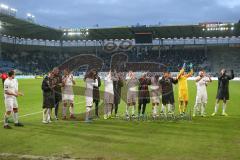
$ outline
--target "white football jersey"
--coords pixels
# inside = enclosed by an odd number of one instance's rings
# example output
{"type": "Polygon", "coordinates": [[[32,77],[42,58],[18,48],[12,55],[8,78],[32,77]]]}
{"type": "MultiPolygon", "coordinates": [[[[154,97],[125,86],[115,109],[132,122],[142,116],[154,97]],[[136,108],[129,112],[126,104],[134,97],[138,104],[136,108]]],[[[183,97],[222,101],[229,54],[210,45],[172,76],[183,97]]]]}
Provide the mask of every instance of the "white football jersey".
{"type": "Polygon", "coordinates": [[[104,82],[105,86],[105,92],[107,92],[113,94],[114,94],[113,85],[113,79],[112,81],[111,77],[107,76],[104,81],[105,83],[104,82]]]}
{"type": "Polygon", "coordinates": [[[158,91],[159,90],[159,86],[158,79],[157,81],[155,77],[151,77],[151,86],[150,87],[151,91],[158,91]]]}
{"type": "Polygon", "coordinates": [[[126,78],[126,84],[129,92],[130,91],[137,91],[138,81],[138,79],[137,78],[133,78],[131,79],[128,75],[126,78]]]}
{"type": "MultiPolygon", "coordinates": [[[[4,83],[4,91],[9,91],[13,93],[17,93],[18,91],[18,83],[17,79],[11,79],[7,78],[4,83]]],[[[15,98],[15,96],[11,95],[4,94],[5,98],[15,98]]]]}
{"type": "Polygon", "coordinates": [[[210,81],[209,77],[203,77],[200,81],[196,82],[197,88],[197,92],[200,93],[206,93],[207,91],[206,87],[208,82],[210,81]]]}
{"type": "Polygon", "coordinates": [[[63,77],[63,81],[65,81],[65,83],[63,89],[63,93],[68,94],[72,94],[73,90],[72,86],[73,88],[73,75],[70,74],[70,75],[63,77]]]}
{"type": "Polygon", "coordinates": [[[65,81],[65,86],[73,86],[73,75],[69,75],[63,78],[65,81]]]}
{"type": "Polygon", "coordinates": [[[89,90],[93,90],[93,87],[96,86],[97,88],[98,84],[98,80],[96,78],[95,82],[93,79],[87,78],[86,79],[86,89],[89,90]]]}

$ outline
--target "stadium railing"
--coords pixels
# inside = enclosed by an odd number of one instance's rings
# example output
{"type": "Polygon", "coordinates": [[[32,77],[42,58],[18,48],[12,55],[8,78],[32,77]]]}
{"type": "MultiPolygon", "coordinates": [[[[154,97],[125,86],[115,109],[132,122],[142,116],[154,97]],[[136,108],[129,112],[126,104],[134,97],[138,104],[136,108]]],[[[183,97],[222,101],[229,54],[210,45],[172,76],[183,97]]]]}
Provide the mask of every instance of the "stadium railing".
{"type": "MultiPolygon", "coordinates": [[[[128,40],[130,39],[124,40],[71,40],[65,41],[64,39],[63,41],[57,40],[52,40],[32,39],[26,39],[17,37],[13,37],[5,35],[2,35],[0,41],[0,42],[13,44],[24,45],[29,45],[46,46],[50,46],[61,47],[59,46],[68,47],[82,47],[89,46],[93,47],[98,46],[103,46],[109,44],[114,44],[118,45],[120,44],[137,46],[138,44],[135,43],[135,40],[128,40]],[[122,42],[126,42],[127,43],[122,43],[122,42]]],[[[237,37],[234,36],[230,37],[207,37],[179,38],[170,38],[166,39],[162,38],[163,39],[158,39],[158,38],[153,40],[153,43],[144,45],[152,45],[156,46],[167,45],[216,45],[221,44],[219,45],[228,44],[240,44],[240,36],[237,37]]]]}

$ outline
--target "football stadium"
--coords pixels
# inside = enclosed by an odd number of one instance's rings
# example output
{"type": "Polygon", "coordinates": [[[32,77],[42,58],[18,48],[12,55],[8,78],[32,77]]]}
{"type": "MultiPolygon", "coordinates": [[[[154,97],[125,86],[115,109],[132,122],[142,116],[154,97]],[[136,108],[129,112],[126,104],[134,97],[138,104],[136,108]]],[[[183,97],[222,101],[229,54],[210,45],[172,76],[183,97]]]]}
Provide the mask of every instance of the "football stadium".
{"type": "Polygon", "coordinates": [[[101,160],[109,159],[158,160],[198,160],[202,159],[217,160],[240,160],[240,111],[239,107],[240,87],[240,21],[210,21],[188,24],[169,24],[143,25],[139,23],[131,25],[104,27],[97,25],[90,27],[68,27],[67,22],[62,22],[62,27],[54,27],[39,23],[35,15],[24,10],[20,12],[27,12],[25,17],[19,15],[20,10],[0,1],[0,72],[1,78],[0,89],[0,160],[51,160],[68,160],[72,159],[101,160]]]}

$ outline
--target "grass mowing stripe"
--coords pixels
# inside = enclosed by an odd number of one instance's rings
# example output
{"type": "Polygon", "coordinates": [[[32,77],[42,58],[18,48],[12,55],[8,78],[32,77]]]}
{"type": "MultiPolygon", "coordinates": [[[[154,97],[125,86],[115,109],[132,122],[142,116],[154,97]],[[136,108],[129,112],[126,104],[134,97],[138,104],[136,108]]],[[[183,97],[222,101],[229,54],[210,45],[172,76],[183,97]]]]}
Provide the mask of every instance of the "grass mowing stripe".
{"type": "MultiPolygon", "coordinates": [[[[37,112],[27,114],[20,116],[19,117],[19,118],[26,117],[33,115],[39,114],[43,112],[41,111],[37,112]]],[[[1,124],[3,121],[0,121],[1,124]]]]}

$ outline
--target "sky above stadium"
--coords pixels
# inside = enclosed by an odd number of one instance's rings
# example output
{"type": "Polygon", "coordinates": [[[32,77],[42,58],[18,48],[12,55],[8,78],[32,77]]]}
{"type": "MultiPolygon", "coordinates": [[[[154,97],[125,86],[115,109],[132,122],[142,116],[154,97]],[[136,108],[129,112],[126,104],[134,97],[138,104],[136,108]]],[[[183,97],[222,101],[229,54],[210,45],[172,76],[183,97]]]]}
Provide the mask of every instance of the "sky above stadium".
{"type": "Polygon", "coordinates": [[[36,22],[45,25],[58,28],[59,27],[71,27],[75,28],[80,27],[92,27],[98,25],[102,27],[134,25],[138,23],[142,25],[146,24],[149,25],[160,24],[164,25],[187,24],[197,24],[200,22],[213,22],[217,21],[230,22],[237,22],[240,18],[240,0],[0,0],[0,2],[10,6],[11,7],[18,9],[17,17],[26,18],[26,13],[30,12],[36,16],[36,22]]]}

